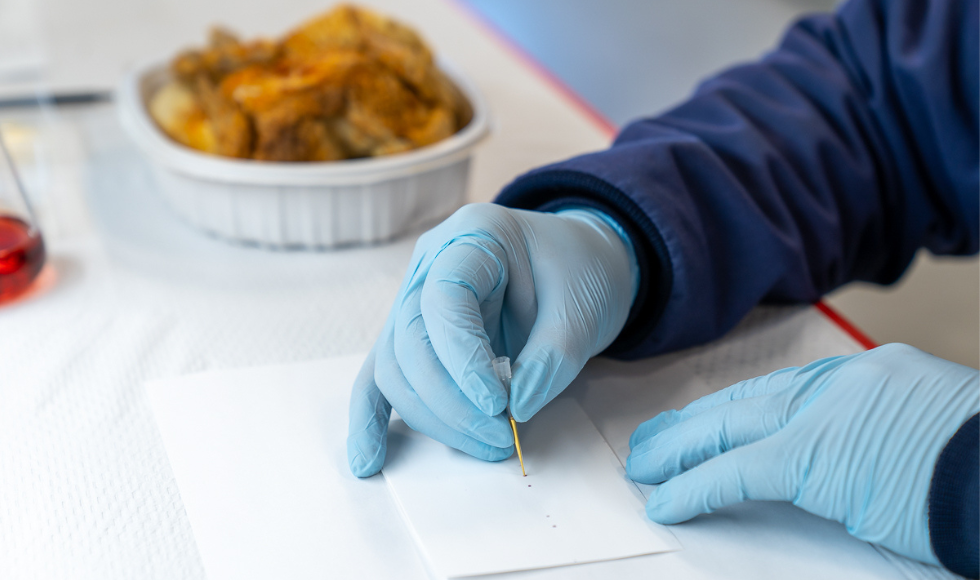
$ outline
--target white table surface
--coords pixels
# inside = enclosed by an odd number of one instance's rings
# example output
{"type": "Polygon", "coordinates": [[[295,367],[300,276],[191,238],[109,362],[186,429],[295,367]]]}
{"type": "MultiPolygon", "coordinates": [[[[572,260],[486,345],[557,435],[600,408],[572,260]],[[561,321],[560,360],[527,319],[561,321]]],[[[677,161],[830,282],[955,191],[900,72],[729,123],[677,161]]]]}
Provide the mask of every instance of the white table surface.
{"type": "MultiPolygon", "coordinates": [[[[315,359],[367,350],[380,330],[418,232],[388,245],[323,253],[272,252],[230,245],[202,234],[177,220],[157,195],[147,163],[123,135],[111,105],[0,113],[0,119],[22,162],[50,252],[45,284],[29,297],[0,309],[0,578],[203,578],[205,574],[168,460],[141,386],[144,380],[203,370],[315,359]]],[[[666,555],[517,575],[531,577],[617,577],[890,578],[943,577],[944,571],[912,562],[848,537],[842,527],[781,504],[745,504],[672,528],[686,550],[666,555]]],[[[814,308],[761,309],[718,343],[634,364],[594,360],[571,391],[621,457],[630,431],[643,419],[744,378],[828,355],[859,351],[861,346],[814,308]]],[[[512,177],[535,166],[606,145],[609,134],[494,38],[445,0],[416,0],[410,4],[391,1],[371,3],[416,25],[434,45],[472,75],[486,94],[497,120],[493,137],[479,150],[473,167],[470,200],[487,201],[512,177]]],[[[305,0],[275,6],[234,2],[152,2],[51,0],[31,5],[45,52],[60,63],[47,73],[53,85],[87,79],[101,87],[130,61],[171,51],[176,45],[199,38],[207,24],[220,20],[249,33],[277,33],[323,5],[305,0]]],[[[389,548],[365,539],[365,557],[386,558],[389,548]]]]}

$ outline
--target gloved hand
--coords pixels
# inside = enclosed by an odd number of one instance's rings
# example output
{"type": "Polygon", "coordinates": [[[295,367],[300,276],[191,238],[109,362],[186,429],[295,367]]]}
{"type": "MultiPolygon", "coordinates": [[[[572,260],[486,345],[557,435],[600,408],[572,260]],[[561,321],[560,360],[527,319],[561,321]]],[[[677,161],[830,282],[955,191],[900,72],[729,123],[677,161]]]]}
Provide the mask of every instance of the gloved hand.
{"type": "Polygon", "coordinates": [[[588,359],[610,345],[624,325],[638,286],[639,269],[627,235],[612,219],[595,210],[571,209],[552,214],[509,209],[495,204],[475,204],[464,207],[418,240],[407,274],[385,326],[355,382],[351,399],[348,444],[349,463],[352,473],[363,478],[377,473],[384,463],[388,424],[392,406],[411,428],[475,457],[491,461],[506,459],[513,453],[513,436],[504,412],[509,402],[514,419],[524,422],[561,392],[581,370],[588,359]],[[510,399],[494,373],[491,362],[495,355],[514,359],[510,399]]]}
{"type": "Polygon", "coordinates": [[[662,524],[677,523],[743,500],[787,500],[811,513],[843,523],[852,535],[921,561],[938,564],[930,545],[927,515],[928,496],[934,465],[949,439],[979,408],[978,371],[933,356],[906,345],[890,344],[860,354],[822,359],[801,368],[790,368],[739,383],[695,401],[680,411],[667,411],[640,425],[631,437],[627,473],[635,481],[658,485],[647,502],[647,516],[662,524]]]}

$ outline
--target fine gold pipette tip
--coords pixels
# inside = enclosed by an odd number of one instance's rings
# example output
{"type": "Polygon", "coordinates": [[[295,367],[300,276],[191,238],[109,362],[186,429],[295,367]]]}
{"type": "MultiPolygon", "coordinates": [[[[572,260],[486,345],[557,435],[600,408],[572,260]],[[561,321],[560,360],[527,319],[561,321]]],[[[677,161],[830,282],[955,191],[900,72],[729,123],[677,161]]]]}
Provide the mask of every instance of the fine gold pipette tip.
{"type": "Polygon", "coordinates": [[[521,448],[519,440],[516,422],[513,417],[510,417],[510,423],[513,431],[516,450],[518,455],[521,468],[523,476],[526,477],[526,473],[523,460],[521,448]]]}

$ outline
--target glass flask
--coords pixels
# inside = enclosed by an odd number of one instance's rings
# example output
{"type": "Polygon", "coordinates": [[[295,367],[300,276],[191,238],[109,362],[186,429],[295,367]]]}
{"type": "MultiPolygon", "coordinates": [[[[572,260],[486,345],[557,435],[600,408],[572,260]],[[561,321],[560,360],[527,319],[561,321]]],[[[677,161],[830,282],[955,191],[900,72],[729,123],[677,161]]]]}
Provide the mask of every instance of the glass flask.
{"type": "Polygon", "coordinates": [[[3,131],[0,129],[0,305],[24,293],[31,285],[40,272],[45,262],[45,250],[43,240],[24,188],[4,139],[3,131]]]}

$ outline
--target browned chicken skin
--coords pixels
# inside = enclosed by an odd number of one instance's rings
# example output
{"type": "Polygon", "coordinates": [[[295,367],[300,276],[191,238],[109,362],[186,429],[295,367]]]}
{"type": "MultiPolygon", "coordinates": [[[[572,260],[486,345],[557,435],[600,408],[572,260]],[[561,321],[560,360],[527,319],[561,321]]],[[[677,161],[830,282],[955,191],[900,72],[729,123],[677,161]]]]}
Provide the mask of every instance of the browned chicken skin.
{"type": "Polygon", "coordinates": [[[259,40],[243,43],[234,34],[219,28],[212,29],[207,48],[182,52],[170,63],[174,80],[154,95],[148,109],[158,124],[174,141],[216,155],[272,161],[327,161],[392,154],[435,143],[455,133],[469,122],[472,112],[464,96],[435,65],[431,51],[412,29],[371,11],[344,4],[303,24],[279,41],[259,40]]]}

